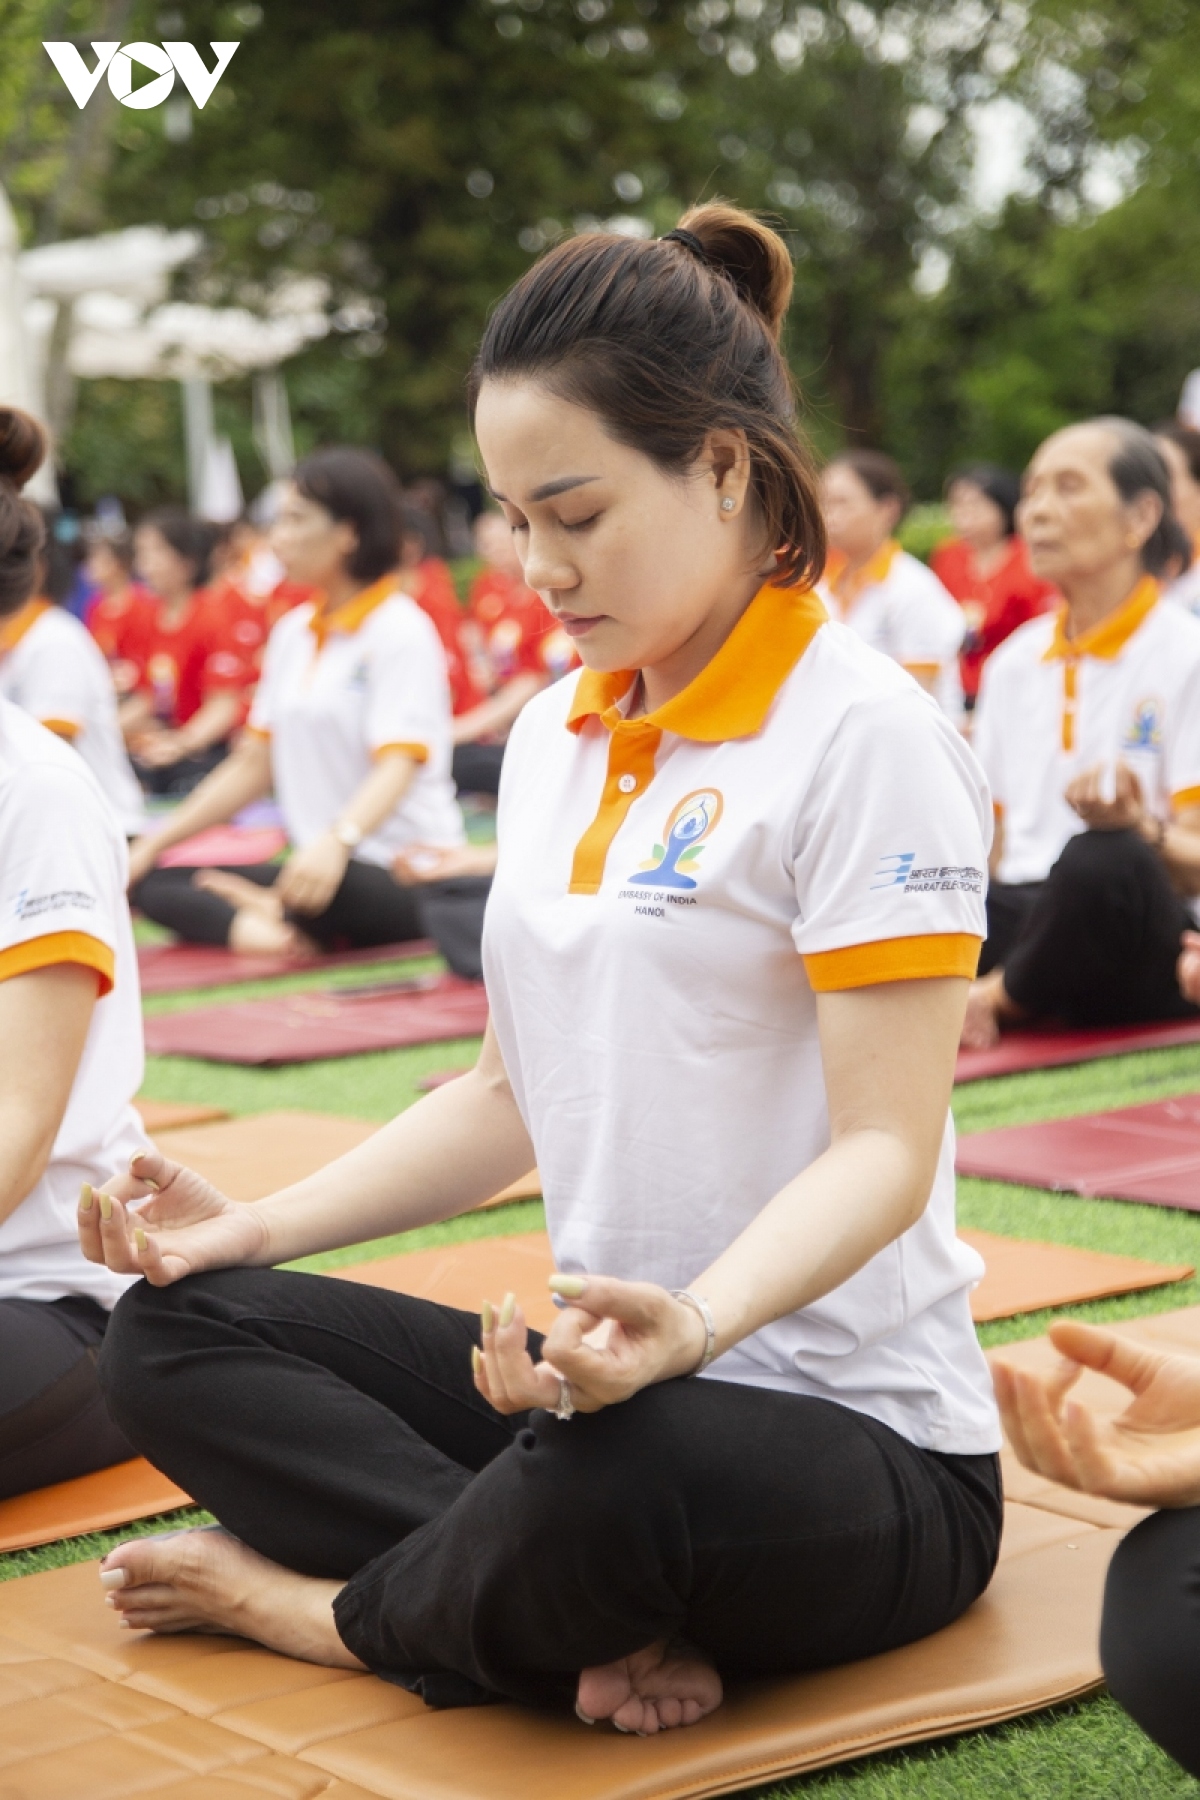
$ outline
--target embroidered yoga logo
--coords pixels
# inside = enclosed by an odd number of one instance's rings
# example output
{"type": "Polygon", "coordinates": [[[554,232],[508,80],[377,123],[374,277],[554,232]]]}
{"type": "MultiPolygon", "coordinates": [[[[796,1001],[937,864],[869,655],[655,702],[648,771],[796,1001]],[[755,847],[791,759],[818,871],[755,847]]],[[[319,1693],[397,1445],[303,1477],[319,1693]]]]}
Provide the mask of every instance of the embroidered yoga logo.
{"type": "Polygon", "coordinates": [[[688,890],[694,890],[698,885],[693,873],[707,839],[718,824],[724,809],[723,795],[716,789],[694,791],[685,796],[672,811],[665,825],[662,843],[654,846],[650,860],[629,877],[629,885],[688,890]]]}
{"type": "Polygon", "coordinates": [[[79,48],[74,42],[43,42],[43,46],[79,109],[85,107],[105,75],[112,94],[127,108],[146,111],[165,102],[172,92],[177,74],[197,108],[202,110],[239,47],[239,41],[209,42],[216,61],[211,72],[205,65],[201,52],[191,43],[174,41],[155,42],[137,41],[122,46],[119,42],[91,42],[97,60],[95,68],[89,71],[79,48]],[[150,73],[153,78],[134,89],[134,63],[150,73]]]}
{"type": "Polygon", "coordinates": [[[1136,705],[1131,723],[1122,741],[1122,747],[1128,751],[1159,752],[1162,745],[1162,710],[1160,702],[1156,699],[1151,698],[1143,700],[1136,705]]]}
{"type": "Polygon", "coordinates": [[[889,853],[881,858],[869,891],[899,889],[905,894],[953,892],[982,893],[984,885],[984,871],[971,865],[954,866],[936,865],[916,867],[916,852],[889,853]]]}

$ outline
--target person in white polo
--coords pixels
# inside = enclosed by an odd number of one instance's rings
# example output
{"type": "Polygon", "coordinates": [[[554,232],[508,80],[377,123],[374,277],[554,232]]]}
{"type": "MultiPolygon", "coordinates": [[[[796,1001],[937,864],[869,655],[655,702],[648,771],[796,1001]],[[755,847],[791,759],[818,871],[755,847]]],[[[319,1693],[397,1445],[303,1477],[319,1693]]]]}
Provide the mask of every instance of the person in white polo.
{"type": "Polygon", "coordinates": [[[445,897],[439,887],[417,892],[393,879],[390,863],[410,843],[455,850],[465,838],[451,773],[450,701],[445,659],[433,625],[396,582],[402,517],[399,484],[383,460],[363,450],[332,446],[314,452],[297,466],[280,507],[272,539],[291,578],[318,586],[319,597],[286,613],[271,632],[247,727],[233,753],[163,822],[135,844],[131,856],[133,892],[140,910],[186,939],[248,951],[311,953],[318,948],[367,947],[450,932],[446,950],[462,974],[478,976],[483,893],[445,897]],[[293,852],[286,863],[203,870],[157,867],[165,849],[221,822],[274,791],[293,852]]]}
{"type": "Polygon", "coordinates": [[[1000,646],[984,671],[972,742],[990,782],[997,821],[981,978],[973,987],[963,1036],[967,1047],[989,1046],[1003,1026],[1050,1017],[1079,1028],[1167,1019],[1194,1011],[1181,989],[1176,965],[1200,895],[1200,622],[1162,598],[1156,578],[1168,550],[1164,524],[1170,517],[1170,478],[1153,436],[1120,418],[1103,418],[1056,433],[1037,451],[1027,471],[1019,521],[1035,572],[1056,584],[1066,601],[1057,613],[1029,621],[1000,646]]]}
{"type": "Polygon", "coordinates": [[[810,587],[825,558],[819,504],[777,338],[792,284],[784,243],[748,214],[714,203],[656,242],[585,233],[548,252],[493,312],[471,381],[478,444],[530,582],[577,645],[587,668],[533,698],[514,727],[500,787],[498,861],[483,943],[492,1022],[477,1068],[414,1105],[357,1151],[286,1194],[238,1208],[173,1164],[138,1165],[160,1186],[131,1221],[143,1181],[117,1176],[108,1220],[80,1216],[87,1254],[147,1276],[122,1303],[101,1364],[106,1393],[133,1441],[219,1518],[227,1532],[116,1548],[101,1569],[110,1600],[131,1625],[229,1627],[320,1663],[373,1669],[441,1706],[507,1696],[642,1733],[691,1725],[720,1702],[724,1676],[777,1674],[869,1656],[947,1625],[988,1585],[1001,1525],[998,1421],[968,1302],[982,1264],[956,1237],[950,1093],[961,1018],[982,935],[990,809],[983,777],[959,733],[910,677],[828,616],[810,587]],[[530,1334],[514,1296],[490,1295],[478,1314],[268,1265],[468,1209],[536,1161],[541,1170],[561,1314],[548,1335],[530,1334]]]}
{"type": "MultiPolygon", "coordinates": [[[[82,756],[9,701],[0,697],[0,1499],[92,1472],[134,1455],[107,1411],[97,1380],[96,1357],[113,1305],[131,1279],[85,1260],[74,1225],[82,1183],[98,1183],[145,1145],[144,1131],[132,1104],[144,1073],[140,1003],[132,930],[124,893],[127,847],[120,827],[82,756]]],[[[42,517],[18,492],[46,454],[42,428],[15,408],[0,408],[0,615],[17,616],[34,588],[43,533],[42,517]]]]}
{"type": "Polygon", "coordinates": [[[821,475],[821,499],[831,548],[820,589],[833,613],[875,649],[897,661],[932,695],[955,724],[964,720],[964,700],[958,656],[967,630],[963,611],[929,567],[904,550],[894,537],[912,498],[900,468],[891,457],[871,449],[847,450],[831,460],[821,475]]]}
{"type": "Polygon", "coordinates": [[[136,837],[146,829],[145,802],[125,749],[111,672],[96,642],[80,621],[52,601],[36,594],[14,612],[0,616],[0,693],[73,746],[93,773],[128,838],[136,837]]]}

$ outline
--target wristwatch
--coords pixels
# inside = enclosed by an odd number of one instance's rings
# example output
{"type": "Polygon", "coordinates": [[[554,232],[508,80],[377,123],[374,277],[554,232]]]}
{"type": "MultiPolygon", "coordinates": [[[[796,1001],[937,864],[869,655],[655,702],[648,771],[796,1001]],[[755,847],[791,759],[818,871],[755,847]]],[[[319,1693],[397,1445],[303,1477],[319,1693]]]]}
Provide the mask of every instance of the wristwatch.
{"type": "Polygon", "coordinates": [[[336,839],[347,851],[352,852],[361,844],[364,834],[362,828],[353,821],[343,820],[336,823],[332,828],[332,834],[336,839]]]}

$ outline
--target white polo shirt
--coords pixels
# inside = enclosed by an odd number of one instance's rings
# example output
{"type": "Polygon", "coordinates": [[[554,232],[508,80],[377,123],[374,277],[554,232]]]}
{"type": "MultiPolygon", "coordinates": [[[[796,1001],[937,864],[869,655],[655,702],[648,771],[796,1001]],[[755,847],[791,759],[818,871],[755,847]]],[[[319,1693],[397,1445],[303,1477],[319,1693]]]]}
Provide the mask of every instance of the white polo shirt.
{"type": "Polygon", "coordinates": [[[33,600],[18,613],[0,622],[0,693],[59,736],[70,742],[91,770],[127,836],[136,836],[147,828],[143,796],[127,756],[120,727],[111,670],[94,639],[77,618],[45,600],[33,600]]]}
{"type": "MultiPolygon", "coordinates": [[[[769,1200],[828,1147],[830,1131],[814,993],[921,976],[973,975],[985,926],[983,894],[991,816],[986,786],[966,744],[927,694],[825,613],[815,595],[764,588],[716,656],[684,692],[649,717],[622,717],[631,675],[569,677],[532,699],[515,724],[506,754],[498,812],[499,859],[484,931],[484,966],[493,1023],[518,1104],[536,1150],[557,1266],[686,1287],[745,1229],[769,1200]]],[[[945,1452],[988,1453],[1000,1444],[989,1379],[970,1319],[969,1297],[983,1264],[956,1236],[952,1128],[948,1117],[936,1179],[923,1217],[835,1292],[743,1340],[712,1365],[714,1378],[834,1399],[885,1422],[915,1443],[945,1452]]]]}
{"type": "Polygon", "coordinates": [[[1200,624],[1179,607],[1161,601],[1156,583],[1146,577],[1117,611],[1074,640],[1065,637],[1065,610],[1028,621],[999,646],[984,667],[972,742],[987,775],[1002,828],[1002,855],[996,878],[1005,884],[1043,881],[1070,838],[1086,828],[1064,799],[1073,778],[1095,767],[1124,761],[1138,776],[1148,808],[1159,819],[1200,804],[1200,624]]]}
{"type": "Polygon", "coordinates": [[[125,839],[91,774],[73,750],[6,700],[0,700],[0,982],[40,968],[71,962],[97,971],[101,985],[76,1076],[46,1172],[0,1227],[0,1299],[18,1297],[47,1302],[68,1295],[87,1295],[110,1308],[131,1280],[85,1260],[78,1246],[76,1219],[81,1183],[100,1184],[125,1166],[147,1139],[132,1102],[142,1083],[144,1057],[136,957],[126,896],[127,854],[125,839]]]}
{"type": "Polygon", "coordinates": [[[929,567],[903,550],[898,543],[889,540],[866,566],[849,578],[830,572],[820,590],[832,613],[872,647],[932,685],[932,693],[948,716],[958,723],[964,712],[958,654],[967,628],[963,611],[929,567]]]}
{"type": "Polygon", "coordinates": [[[376,759],[387,750],[401,749],[419,764],[410,786],[393,812],[355,851],[356,858],[387,867],[401,847],[416,842],[452,848],[465,840],[451,772],[451,706],[444,654],[433,623],[388,575],[330,614],[310,602],[287,613],[271,631],[248,729],[270,738],[275,791],[291,843],[302,848],[331,828],[367,778],[376,759]]]}

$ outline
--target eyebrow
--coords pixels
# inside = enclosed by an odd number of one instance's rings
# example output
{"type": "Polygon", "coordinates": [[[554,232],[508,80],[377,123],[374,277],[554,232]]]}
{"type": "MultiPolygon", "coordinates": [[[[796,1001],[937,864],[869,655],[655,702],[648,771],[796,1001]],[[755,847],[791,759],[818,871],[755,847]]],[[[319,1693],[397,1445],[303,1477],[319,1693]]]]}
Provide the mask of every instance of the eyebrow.
{"type": "MultiPolygon", "coordinates": [[[[600,478],[596,476],[569,476],[545,483],[531,491],[527,498],[531,504],[543,501],[600,478]]],[[[491,491],[493,498],[504,503],[510,503],[507,498],[492,488],[491,491]]]]}

